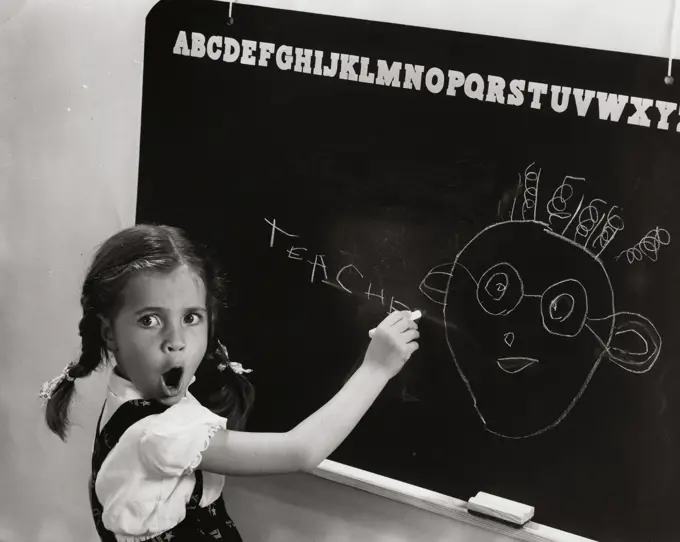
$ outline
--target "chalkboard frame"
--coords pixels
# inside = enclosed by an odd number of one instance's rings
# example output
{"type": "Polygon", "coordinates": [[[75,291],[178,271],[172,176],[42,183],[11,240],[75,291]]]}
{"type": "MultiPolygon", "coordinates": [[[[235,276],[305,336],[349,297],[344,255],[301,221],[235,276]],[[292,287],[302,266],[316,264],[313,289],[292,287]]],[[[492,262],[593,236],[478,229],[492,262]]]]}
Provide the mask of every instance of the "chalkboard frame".
{"type": "Polygon", "coordinates": [[[530,521],[523,526],[515,527],[468,513],[467,502],[459,499],[337,462],[330,460],[325,460],[315,469],[309,473],[323,479],[421,509],[445,517],[524,542],[597,542],[594,540],[530,521]]]}

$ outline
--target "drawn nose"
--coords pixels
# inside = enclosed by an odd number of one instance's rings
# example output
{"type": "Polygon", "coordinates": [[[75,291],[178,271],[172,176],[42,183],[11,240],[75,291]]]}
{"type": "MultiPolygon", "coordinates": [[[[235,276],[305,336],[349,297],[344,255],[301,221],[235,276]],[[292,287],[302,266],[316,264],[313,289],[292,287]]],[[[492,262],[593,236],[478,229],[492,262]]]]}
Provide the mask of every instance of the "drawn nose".
{"type": "Polygon", "coordinates": [[[508,347],[512,347],[513,341],[514,343],[515,336],[513,332],[509,332],[504,335],[504,341],[508,347]]]}

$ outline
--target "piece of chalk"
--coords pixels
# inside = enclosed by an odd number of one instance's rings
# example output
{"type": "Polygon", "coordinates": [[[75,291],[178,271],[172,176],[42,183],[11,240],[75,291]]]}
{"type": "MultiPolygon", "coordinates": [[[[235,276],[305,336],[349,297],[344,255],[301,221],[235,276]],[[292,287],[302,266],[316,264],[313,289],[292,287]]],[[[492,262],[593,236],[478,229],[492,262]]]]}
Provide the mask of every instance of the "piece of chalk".
{"type": "Polygon", "coordinates": [[[534,516],[535,508],[530,506],[482,492],[478,492],[476,496],[472,497],[468,502],[468,510],[486,516],[521,526],[528,522],[534,516]]]}
{"type": "MultiPolygon", "coordinates": [[[[410,319],[413,321],[418,319],[422,317],[422,313],[419,309],[415,311],[411,312],[410,319]]],[[[371,339],[375,331],[375,328],[374,328],[370,330],[368,334],[371,339]]]]}

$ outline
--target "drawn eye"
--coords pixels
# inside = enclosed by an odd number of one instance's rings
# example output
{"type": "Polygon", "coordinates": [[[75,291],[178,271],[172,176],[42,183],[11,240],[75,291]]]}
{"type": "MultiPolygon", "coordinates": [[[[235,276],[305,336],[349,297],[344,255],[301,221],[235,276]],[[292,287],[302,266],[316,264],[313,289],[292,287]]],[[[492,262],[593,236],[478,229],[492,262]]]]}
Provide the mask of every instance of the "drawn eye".
{"type": "Polygon", "coordinates": [[[500,263],[493,266],[485,272],[478,283],[477,292],[477,299],[483,309],[488,313],[494,315],[500,315],[507,314],[516,308],[523,296],[523,283],[516,269],[508,263],[500,263]]]}
{"type": "Polygon", "coordinates": [[[573,279],[567,279],[551,286],[544,291],[541,297],[541,311],[544,329],[555,335],[567,337],[573,337],[579,334],[585,323],[588,311],[588,305],[587,292],[581,283],[573,279]]]}
{"type": "Polygon", "coordinates": [[[549,315],[552,320],[556,320],[563,323],[573,312],[575,303],[573,297],[566,293],[560,294],[551,301],[549,307],[549,315]]]}
{"type": "Polygon", "coordinates": [[[487,280],[485,287],[486,293],[495,301],[499,301],[505,293],[508,287],[509,279],[506,273],[496,273],[487,280]]]}

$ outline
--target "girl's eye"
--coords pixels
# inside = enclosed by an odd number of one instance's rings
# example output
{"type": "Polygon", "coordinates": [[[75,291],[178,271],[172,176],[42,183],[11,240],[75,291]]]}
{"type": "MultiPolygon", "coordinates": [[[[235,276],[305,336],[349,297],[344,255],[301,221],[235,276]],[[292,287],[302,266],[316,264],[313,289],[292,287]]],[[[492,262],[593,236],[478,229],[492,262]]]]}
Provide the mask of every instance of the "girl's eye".
{"type": "Polygon", "coordinates": [[[196,313],[191,313],[185,316],[185,322],[188,324],[196,324],[200,322],[201,320],[201,315],[200,315],[196,313]]]}
{"type": "Polygon", "coordinates": [[[154,315],[145,315],[140,318],[138,322],[144,327],[151,327],[157,324],[160,324],[159,319],[154,315]]]}

